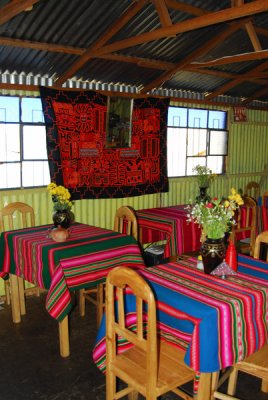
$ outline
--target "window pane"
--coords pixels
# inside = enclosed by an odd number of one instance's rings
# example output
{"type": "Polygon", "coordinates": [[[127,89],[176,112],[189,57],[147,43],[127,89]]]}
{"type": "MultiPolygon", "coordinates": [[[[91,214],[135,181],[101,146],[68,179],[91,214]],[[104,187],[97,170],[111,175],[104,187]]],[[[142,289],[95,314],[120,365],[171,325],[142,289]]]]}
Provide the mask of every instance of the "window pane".
{"type": "Polygon", "coordinates": [[[0,161],[19,161],[20,159],[20,144],[19,125],[17,124],[0,124],[0,144],[1,142],[0,151],[0,161]]]}
{"type": "Polygon", "coordinates": [[[181,176],[185,176],[186,151],[186,143],[187,129],[183,128],[168,128],[167,135],[167,151],[168,173],[169,177],[181,176]]]}
{"type": "Polygon", "coordinates": [[[227,113],[223,111],[209,111],[209,118],[208,127],[212,129],[226,129],[227,123],[227,113]]]}
{"type": "Polygon", "coordinates": [[[208,112],[207,110],[195,109],[189,109],[188,127],[195,128],[207,128],[208,120],[208,112]]]}
{"type": "Polygon", "coordinates": [[[49,184],[50,182],[50,177],[48,163],[47,161],[34,161],[32,162],[28,161],[24,161],[22,164],[22,186],[24,187],[39,186],[44,186],[49,184]]]}
{"type": "Polygon", "coordinates": [[[21,187],[20,174],[20,163],[2,163],[4,164],[0,164],[0,177],[1,175],[0,184],[0,189],[9,188],[14,188],[21,187]]]}
{"type": "Polygon", "coordinates": [[[45,126],[23,126],[23,159],[47,159],[46,142],[46,133],[45,126]]]}
{"type": "Polygon", "coordinates": [[[22,98],[22,121],[25,122],[29,122],[40,123],[40,122],[44,123],[44,118],[42,108],[41,99],[39,98],[22,98]]]}
{"type": "Polygon", "coordinates": [[[187,127],[187,108],[173,107],[169,107],[168,112],[168,126],[187,127]]]}
{"type": "Polygon", "coordinates": [[[3,122],[19,122],[19,99],[18,97],[0,96],[0,121],[3,122]]]}
{"type": "Polygon", "coordinates": [[[207,167],[211,169],[213,173],[220,174],[222,174],[224,170],[224,157],[222,156],[208,156],[207,159],[207,167]]]}
{"type": "Polygon", "coordinates": [[[206,151],[207,145],[206,146],[207,140],[207,130],[205,129],[188,129],[188,136],[187,151],[187,155],[190,156],[194,156],[198,157],[206,155],[206,151]]]}
{"type": "Polygon", "coordinates": [[[227,155],[227,132],[225,131],[210,131],[209,151],[209,155],[227,155]]]}
{"type": "Polygon", "coordinates": [[[206,157],[188,157],[187,160],[187,176],[192,175],[193,175],[193,168],[197,165],[206,166],[206,157]]]}

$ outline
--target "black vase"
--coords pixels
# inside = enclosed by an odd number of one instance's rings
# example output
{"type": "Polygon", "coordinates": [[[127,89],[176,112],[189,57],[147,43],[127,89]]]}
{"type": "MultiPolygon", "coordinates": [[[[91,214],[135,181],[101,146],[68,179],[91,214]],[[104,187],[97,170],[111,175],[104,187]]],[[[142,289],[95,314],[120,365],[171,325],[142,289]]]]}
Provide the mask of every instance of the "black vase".
{"type": "Polygon", "coordinates": [[[70,211],[66,210],[61,210],[63,211],[54,211],[52,217],[55,227],[61,227],[66,229],[69,228],[73,219],[72,214],[70,211]]]}
{"type": "Polygon", "coordinates": [[[204,273],[209,274],[224,260],[226,248],[225,247],[223,238],[218,239],[214,239],[208,238],[202,243],[200,250],[202,257],[204,268],[204,273]]]}
{"type": "Polygon", "coordinates": [[[208,186],[204,186],[206,187],[199,187],[199,194],[196,198],[196,201],[200,202],[204,202],[205,203],[206,201],[210,201],[210,197],[207,193],[208,186]]]}

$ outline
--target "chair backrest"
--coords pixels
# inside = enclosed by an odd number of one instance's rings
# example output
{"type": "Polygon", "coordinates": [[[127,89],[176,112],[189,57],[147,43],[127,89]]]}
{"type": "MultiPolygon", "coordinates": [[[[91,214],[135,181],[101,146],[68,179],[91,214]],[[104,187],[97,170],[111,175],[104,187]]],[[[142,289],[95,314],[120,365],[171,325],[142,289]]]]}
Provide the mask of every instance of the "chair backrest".
{"type": "Polygon", "coordinates": [[[239,234],[243,239],[243,235],[249,239],[249,243],[243,245],[243,249],[248,249],[252,256],[254,248],[256,236],[256,230],[257,216],[256,203],[254,199],[246,195],[242,197],[244,202],[243,206],[238,208],[236,221],[236,225],[233,226],[231,236],[231,240],[236,244],[239,234]]]}
{"type": "Polygon", "coordinates": [[[251,197],[257,201],[260,196],[260,185],[259,183],[254,181],[250,181],[246,186],[245,191],[245,195],[251,197]]]}
{"type": "Polygon", "coordinates": [[[122,233],[126,233],[128,235],[133,236],[137,241],[138,239],[138,231],[137,218],[135,212],[133,208],[129,206],[122,206],[117,209],[114,220],[114,231],[122,233]]]}
{"type": "MultiPolygon", "coordinates": [[[[125,267],[117,267],[109,272],[106,282],[106,355],[107,366],[113,364],[117,356],[117,335],[118,335],[143,351],[146,355],[146,365],[148,381],[148,385],[153,385],[151,389],[147,388],[151,392],[156,389],[157,375],[157,365],[158,361],[156,319],[156,305],[154,295],[151,289],[145,280],[133,269],[125,267]],[[136,313],[133,309],[136,317],[136,330],[131,329],[133,323],[129,329],[126,319],[125,308],[125,296],[129,295],[129,288],[133,292],[136,302],[136,313]],[[117,314],[115,311],[115,299],[117,302],[117,314]],[[145,303],[146,304],[146,316],[144,310],[145,303]],[[127,288],[128,294],[125,293],[127,288]]],[[[134,314],[132,314],[132,323],[133,319],[134,314]]]]}
{"type": "MultiPolygon", "coordinates": [[[[256,239],[254,249],[254,258],[259,259],[260,259],[261,254],[261,243],[266,243],[268,248],[268,231],[264,231],[259,234],[256,239]]],[[[266,249],[266,261],[268,261],[268,252],[266,249]]]]}
{"type": "Polygon", "coordinates": [[[35,225],[35,220],[34,209],[29,205],[25,203],[21,202],[15,202],[7,205],[0,210],[0,231],[2,232],[6,230],[11,230],[23,228],[30,227],[35,225]]]}
{"type": "Polygon", "coordinates": [[[267,207],[268,209],[268,191],[266,191],[262,193],[262,205],[267,207]]]}

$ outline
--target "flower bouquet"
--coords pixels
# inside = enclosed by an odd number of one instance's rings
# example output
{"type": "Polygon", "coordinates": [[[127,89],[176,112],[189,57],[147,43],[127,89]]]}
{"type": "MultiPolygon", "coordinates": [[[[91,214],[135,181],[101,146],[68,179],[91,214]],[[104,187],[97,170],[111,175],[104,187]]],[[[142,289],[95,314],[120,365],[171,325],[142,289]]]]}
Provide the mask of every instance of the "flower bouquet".
{"type": "Polygon", "coordinates": [[[65,229],[69,227],[74,218],[73,214],[71,211],[73,203],[70,199],[71,197],[69,190],[63,186],[59,185],[59,186],[52,182],[47,186],[47,190],[48,190],[52,197],[53,205],[53,219],[55,227],[61,227],[65,229]]]}

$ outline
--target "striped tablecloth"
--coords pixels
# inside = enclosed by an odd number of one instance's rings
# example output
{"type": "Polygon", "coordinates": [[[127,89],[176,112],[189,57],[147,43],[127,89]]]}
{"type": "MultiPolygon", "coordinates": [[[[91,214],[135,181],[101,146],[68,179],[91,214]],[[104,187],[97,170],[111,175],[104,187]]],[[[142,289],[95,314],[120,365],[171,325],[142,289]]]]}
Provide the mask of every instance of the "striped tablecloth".
{"type": "Polygon", "coordinates": [[[165,257],[191,252],[199,250],[201,244],[200,241],[201,231],[198,225],[187,221],[187,214],[186,205],[179,205],[175,206],[147,209],[136,211],[139,227],[141,230],[141,243],[150,243],[163,240],[167,240],[164,253],[165,257]]]}
{"type": "Polygon", "coordinates": [[[0,237],[0,276],[4,277],[9,273],[22,277],[26,280],[48,290],[46,301],[46,307],[51,316],[60,321],[66,316],[72,307],[71,298],[71,292],[78,289],[93,286],[104,281],[109,269],[123,264],[134,268],[145,267],[139,245],[133,237],[124,235],[113,231],[78,223],[71,226],[70,236],[65,243],[54,242],[49,235],[51,225],[47,225],[2,233],[0,237]]]}
{"type": "MultiPolygon", "coordinates": [[[[243,267],[243,272],[239,272],[234,276],[230,276],[225,280],[211,275],[207,275],[196,269],[196,262],[188,260],[169,263],[142,270],[141,273],[153,288],[157,301],[159,330],[161,338],[186,349],[185,362],[197,372],[213,372],[229,366],[251,354],[263,346],[268,341],[268,280],[260,279],[254,270],[254,276],[249,275],[244,268],[250,269],[258,264],[255,259],[254,265],[249,262],[248,257],[239,257],[239,269],[243,267]],[[181,319],[186,314],[188,321],[181,319]]],[[[104,316],[96,341],[96,345],[93,351],[93,358],[99,369],[105,370],[105,318],[104,316]]],[[[130,294],[128,304],[130,311],[133,306],[130,294]]],[[[123,345],[120,351],[124,351],[123,345]]]]}

